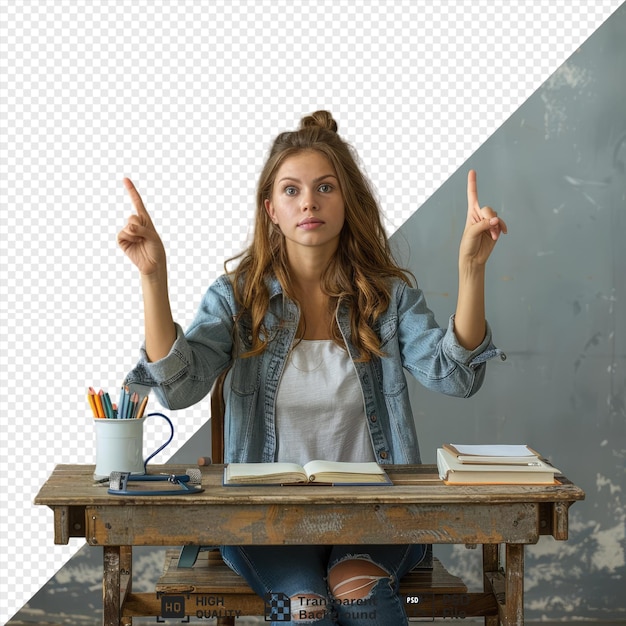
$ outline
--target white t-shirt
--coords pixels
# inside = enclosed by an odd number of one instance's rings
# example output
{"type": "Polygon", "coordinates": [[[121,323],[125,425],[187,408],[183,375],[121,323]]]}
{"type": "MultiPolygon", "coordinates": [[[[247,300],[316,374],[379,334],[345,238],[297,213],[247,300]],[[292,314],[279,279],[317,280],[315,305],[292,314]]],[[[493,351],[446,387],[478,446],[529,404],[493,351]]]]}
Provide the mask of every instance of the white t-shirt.
{"type": "Polygon", "coordinates": [[[375,460],[365,415],[364,400],[354,365],[347,351],[331,340],[301,340],[294,347],[289,355],[277,393],[276,404],[276,423],[278,447],[277,461],[303,464],[315,459],[338,461],[366,462],[375,460]]]}

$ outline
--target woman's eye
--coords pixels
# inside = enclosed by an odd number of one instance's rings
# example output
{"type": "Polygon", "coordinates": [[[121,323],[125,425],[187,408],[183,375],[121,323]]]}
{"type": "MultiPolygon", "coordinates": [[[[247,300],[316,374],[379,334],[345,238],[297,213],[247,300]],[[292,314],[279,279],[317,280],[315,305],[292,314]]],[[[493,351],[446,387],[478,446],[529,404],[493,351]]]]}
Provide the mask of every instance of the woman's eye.
{"type": "Polygon", "coordinates": [[[284,189],[284,193],[287,195],[295,195],[297,192],[296,188],[292,186],[289,186],[284,189]]]}
{"type": "Polygon", "coordinates": [[[333,189],[332,185],[328,184],[323,184],[319,186],[319,191],[323,193],[329,193],[333,189]]]}

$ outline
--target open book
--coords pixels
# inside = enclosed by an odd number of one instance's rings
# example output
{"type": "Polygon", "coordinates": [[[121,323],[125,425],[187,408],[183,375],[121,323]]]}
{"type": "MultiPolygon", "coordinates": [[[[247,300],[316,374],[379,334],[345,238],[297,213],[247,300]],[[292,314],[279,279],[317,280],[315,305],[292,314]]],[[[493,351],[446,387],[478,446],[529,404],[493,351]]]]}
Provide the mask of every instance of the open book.
{"type": "MultiPolygon", "coordinates": [[[[543,460],[535,452],[530,456],[516,454],[505,458],[501,461],[493,460],[494,456],[487,455],[488,459],[484,463],[477,459],[473,459],[469,462],[464,462],[459,459],[457,454],[452,453],[445,447],[437,449],[437,463],[440,479],[449,484],[555,484],[555,475],[560,471],[543,460]]],[[[454,446],[457,450],[460,446],[454,446]]]]}
{"type": "Polygon", "coordinates": [[[230,485],[313,484],[356,485],[392,484],[386,472],[375,462],[358,463],[315,460],[309,462],[303,466],[293,463],[229,463],[224,470],[224,485],[230,485]]]}

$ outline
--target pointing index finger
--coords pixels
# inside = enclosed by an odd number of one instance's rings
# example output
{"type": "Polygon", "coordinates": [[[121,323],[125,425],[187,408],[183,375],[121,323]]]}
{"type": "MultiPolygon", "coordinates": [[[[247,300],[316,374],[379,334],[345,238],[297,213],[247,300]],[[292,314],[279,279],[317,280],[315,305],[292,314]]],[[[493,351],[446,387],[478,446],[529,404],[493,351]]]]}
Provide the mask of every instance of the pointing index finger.
{"type": "Polygon", "coordinates": [[[468,173],[467,186],[467,190],[468,208],[475,208],[480,209],[477,192],[477,179],[475,170],[471,169],[468,173]]]}
{"type": "Polygon", "coordinates": [[[146,217],[149,219],[149,215],[138,192],[135,187],[133,183],[130,179],[126,177],[123,180],[124,185],[128,192],[134,207],[139,215],[146,217]]]}

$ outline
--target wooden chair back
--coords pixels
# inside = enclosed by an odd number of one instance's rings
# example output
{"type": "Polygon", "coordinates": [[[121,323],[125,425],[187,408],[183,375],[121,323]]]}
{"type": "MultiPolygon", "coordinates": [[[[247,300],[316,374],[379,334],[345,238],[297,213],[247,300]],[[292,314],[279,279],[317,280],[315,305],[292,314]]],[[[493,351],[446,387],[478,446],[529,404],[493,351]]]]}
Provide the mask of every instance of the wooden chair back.
{"type": "Polygon", "coordinates": [[[224,389],[224,383],[229,370],[227,369],[217,378],[212,388],[210,395],[211,427],[210,425],[211,435],[211,455],[212,463],[221,465],[224,461],[224,420],[225,412],[224,389]]]}

